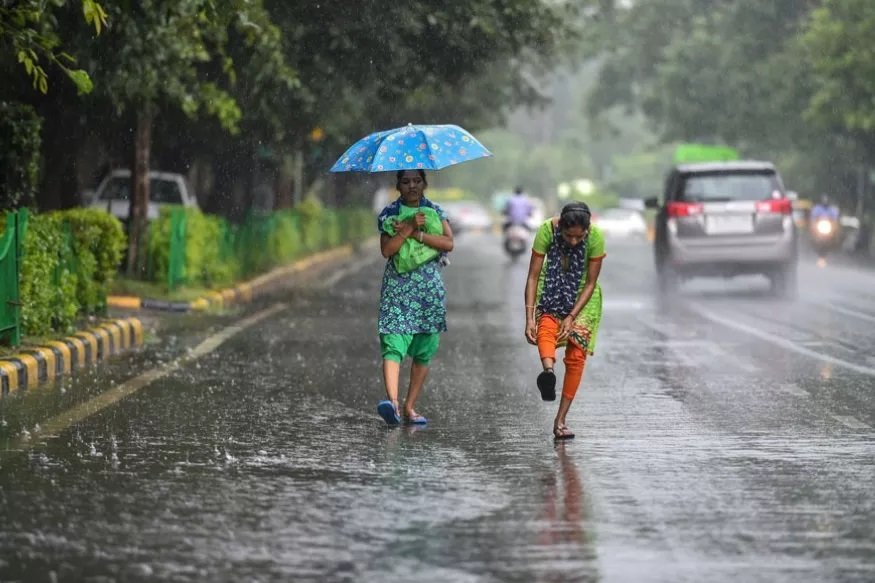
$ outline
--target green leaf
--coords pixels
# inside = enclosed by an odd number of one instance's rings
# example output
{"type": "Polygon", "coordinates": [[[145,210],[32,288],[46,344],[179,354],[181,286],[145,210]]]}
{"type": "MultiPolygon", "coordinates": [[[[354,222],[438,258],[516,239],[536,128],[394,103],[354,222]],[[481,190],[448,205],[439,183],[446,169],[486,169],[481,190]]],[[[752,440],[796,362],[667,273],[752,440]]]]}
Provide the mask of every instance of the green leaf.
{"type": "Polygon", "coordinates": [[[88,94],[92,92],[93,88],[93,83],[86,71],[80,69],[75,70],[66,70],[67,74],[76,86],[79,95],[88,94]]]}

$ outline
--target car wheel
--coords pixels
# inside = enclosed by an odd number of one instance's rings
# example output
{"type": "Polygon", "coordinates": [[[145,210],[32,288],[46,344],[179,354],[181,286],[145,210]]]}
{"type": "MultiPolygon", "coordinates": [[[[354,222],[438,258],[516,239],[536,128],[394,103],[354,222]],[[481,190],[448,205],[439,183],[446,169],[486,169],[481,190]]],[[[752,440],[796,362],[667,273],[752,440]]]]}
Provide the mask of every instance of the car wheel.
{"type": "Polygon", "coordinates": [[[679,286],[680,282],[678,274],[670,267],[664,265],[657,270],[658,289],[661,295],[668,295],[676,292],[679,286]]]}
{"type": "Polygon", "coordinates": [[[796,299],[798,292],[798,277],[797,270],[795,265],[788,265],[777,268],[769,275],[773,294],[784,299],[796,299]]]}

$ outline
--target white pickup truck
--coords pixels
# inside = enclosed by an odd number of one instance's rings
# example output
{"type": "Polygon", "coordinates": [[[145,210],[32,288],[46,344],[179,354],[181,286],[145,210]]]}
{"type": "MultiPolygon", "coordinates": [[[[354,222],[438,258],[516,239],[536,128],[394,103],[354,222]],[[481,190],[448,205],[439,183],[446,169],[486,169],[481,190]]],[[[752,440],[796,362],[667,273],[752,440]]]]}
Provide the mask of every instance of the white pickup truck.
{"type": "MultiPolygon", "coordinates": [[[[193,191],[182,174],[150,171],[150,200],[147,212],[147,219],[151,221],[158,217],[160,207],[166,205],[179,205],[198,208],[198,204],[193,191]]],[[[101,208],[123,221],[128,220],[131,189],[131,171],[125,169],[113,170],[100,184],[87,206],[94,208],[101,208]]]]}

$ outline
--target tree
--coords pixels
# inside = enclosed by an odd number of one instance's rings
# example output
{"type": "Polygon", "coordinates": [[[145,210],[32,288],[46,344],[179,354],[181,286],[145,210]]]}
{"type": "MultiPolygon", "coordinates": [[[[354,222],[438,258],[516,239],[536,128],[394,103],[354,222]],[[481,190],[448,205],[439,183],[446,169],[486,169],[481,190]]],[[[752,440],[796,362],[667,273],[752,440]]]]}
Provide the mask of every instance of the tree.
{"type": "MultiPolygon", "coordinates": [[[[61,49],[62,41],[58,33],[53,11],[58,8],[67,4],[67,0],[56,0],[52,3],[41,0],[26,0],[14,2],[0,2],[0,43],[7,46],[32,81],[33,87],[45,94],[48,90],[48,74],[42,63],[47,63],[57,66],[74,82],[80,93],[89,93],[93,86],[88,73],[82,69],[71,68],[76,62],[73,56],[61,49]]],[[[100,4],[94,0],[80,0],[82,11],[85,20],[98,35],[106,24],[106,13],[100,4]]]]}
{"type": "Polygon", "coordinates": [[[212,0],[141,0],[137,2],[120,2],[109,7],[107,37],[95,74],[100,90],[114,105],[118,114],[130,113],[136,118],[132,172],[132,199],[130,207],[127,271],[131,275],[144,268],[141,246],[149,198],[149,173],[152,132],[155,119],[164,108],[178,108],[192,118],[205,114],[219,120],[224,129],[237,133],[242,111],[226,87],[233,85],[236,75],[235,64],[227,52],[230,35],[234,32],[243,45],[265,51],[264,59],[276,64],[277,73],[292,83],[293,72],[284,66],[277,48],[278,33],[260,2],[243,0],[220,2],[212,0]]]}
{"type": "Polygon", "coordinates": [[[823,128],[851,132],[867,142],[875,144],[875,110],[872,106],[875,101],[875,54],[869,49],[875,34],[875,4],[862,0],[824,0],[823,5],[815,9],[800,41],[814,69],[813,92],[807,112],[808,118],[823,128]]]}
{"type": "Polygon", "coordinates": [[[353,11],[346,0],[325,0],[315,4],[272,0],[266,4],[278,25],[286,32],[285,55],[300,75],[302,90],[278,98],[283,110],[288,112],[286,148],[319,150],[318,156],[308,156],[311,174],[320,173],[353,141],[370,131],[415,122],[456,122],[473,129],[496,123],[508,105],[537,97],[538,71],[544,71],[569,32],[568,5],[540,0],[448,0],[440,3],[369,0],[359,1],[353,11]],[[325,139],[314,145],[304,139],[315,126],[324,129],[325,139]]]}

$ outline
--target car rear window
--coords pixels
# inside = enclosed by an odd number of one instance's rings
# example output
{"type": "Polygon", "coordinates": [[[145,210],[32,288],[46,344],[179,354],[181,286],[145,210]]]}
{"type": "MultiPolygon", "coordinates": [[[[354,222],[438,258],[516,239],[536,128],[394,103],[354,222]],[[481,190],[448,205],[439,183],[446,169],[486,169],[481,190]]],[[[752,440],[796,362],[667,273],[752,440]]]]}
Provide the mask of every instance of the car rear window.
{"type": "Polygon", "coordinates": [[[150,180],[150,200],[155,203],[178,204],[183,204],[182,197],[178,185],[175,181],[155,179],[150,180]]]}
{"type": "Polygon", "coordinates": [[[101,195],[101,200],[128,200],[130,192],[130,184],[131,180],[129,178],[120,177],[111,179],[101,195]]]}
{"type": "Polygon", "coordinates": [[[689,202],[755,201],[781,197],[781,190],[776,174],[772,172],[724,172],[720,173],[695,174],[686,176],[678,200],[689,202]]]}

